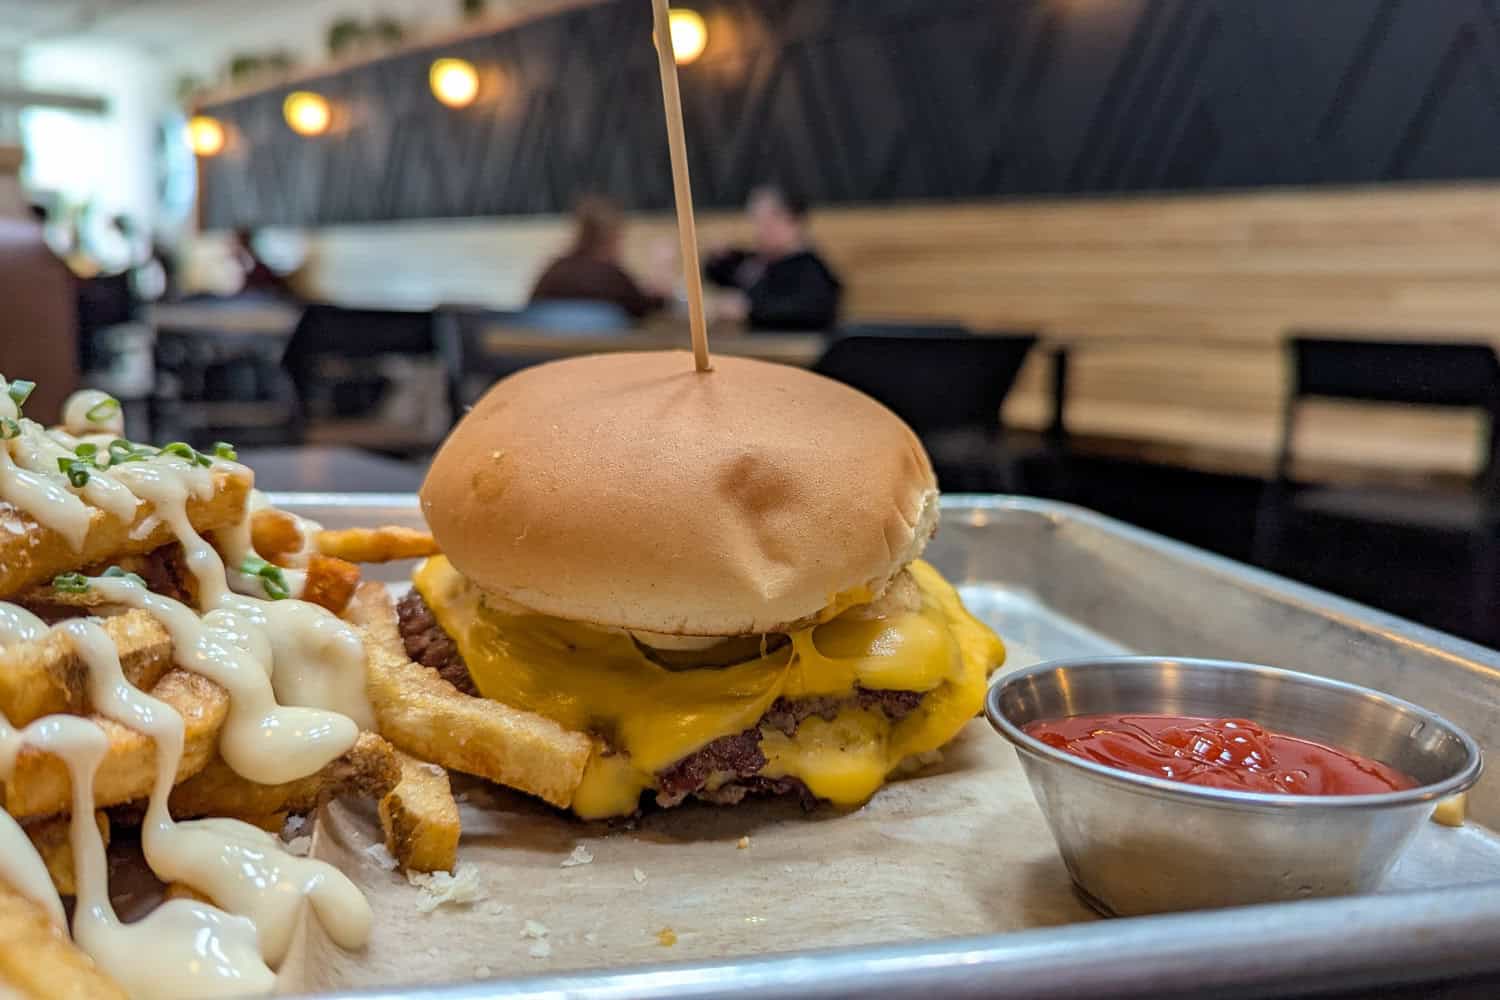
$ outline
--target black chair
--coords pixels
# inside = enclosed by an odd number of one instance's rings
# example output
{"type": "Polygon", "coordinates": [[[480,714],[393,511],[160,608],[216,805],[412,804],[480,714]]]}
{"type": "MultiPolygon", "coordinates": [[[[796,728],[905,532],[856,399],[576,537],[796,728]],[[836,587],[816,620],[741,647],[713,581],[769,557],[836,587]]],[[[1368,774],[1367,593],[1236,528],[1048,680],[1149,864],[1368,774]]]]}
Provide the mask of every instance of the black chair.
{"type": "Polygon", "coordinates": [[[1500,443],[1496,433],[1500,417],[1500,361],[1491,345],[1468,343],[1380,342],[1294,334],[1287,343],[1291,375],[1274,475],[1266,489],[1257,521],[1255,551],[1261,565],[1274,567],[1281,560],[1284,537],[1295,521],[1309,516],[1467,535],[1472,551],[1471,594],[1473,622],[1482,630],[1493,617],[1500,558],[1500,443]],[[1309,399],[1342,400],[1393,405],[1478,410],[1486,419],[1486,459],[1472,482],[1462,491],[1393,486],[1299,484],[1293,480],[1295,433],[1302,404],[1309,399]]]}
{"type": "Polygon", "coordinates": [[[305,308],[280,362],[298,392],[301,438],[304,442],[354,445],[395,454],[413,454],[435,447],[453,422],[446,361],[439,353],[435,313],[423,311],[352,309],[317,303],[305,308]]]}
{"type": "Polygon", "coordinates": [[[922,438],[945,490],[1014,491],[1021,485],[1015,457],[1006,446],[1000,411],[1037,339],[1034,334],[998,333],[991,335],[847,336],[833,342],[813,370],[872,395],[906,421],[922,438]]]}
{"type": "Polygon", "coordinates": [[[450,405],[457,420],[496,381],[547,359],[512,357],[490,350],[485,343],[487,332],[498,325],[522,328],[523,311],[498,310],[468,306],[446,306],[439,309],[435,322],[438,348],[448,372],[450,405]]]}

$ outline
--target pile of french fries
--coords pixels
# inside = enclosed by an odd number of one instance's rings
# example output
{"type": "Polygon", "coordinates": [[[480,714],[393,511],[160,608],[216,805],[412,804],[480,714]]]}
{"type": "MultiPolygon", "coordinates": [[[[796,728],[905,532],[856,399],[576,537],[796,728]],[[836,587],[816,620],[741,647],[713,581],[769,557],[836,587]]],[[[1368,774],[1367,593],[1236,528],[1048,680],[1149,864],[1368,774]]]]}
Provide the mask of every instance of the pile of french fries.
{"type": "MultiPolygon", "coordinates": [[[[308,815],[334,797],[353,796],[376,800],[387,849],[408,872],[452,871],[457,862],[461,825],[447,770],[479,776],[530,793],[562,808],[569,804],[591,754],[592,740],[537,716],[465,694],[408,658],[398,630],[393,603],[384,584],[361,580],[360,563],[422,557],[437,551],[429,534],[396,527],[317,532],[306,538],[305,521],[269,508],[252,515],[252,542],[263,560],[307,572],[304,596],[357,625],[365,638],[368,694],[377,722],[376,731],[363,733],[348,753],[308,778],[281,785],[258,785],[239,776],[218,756],[218,737],[228,715],[229,695],[213,681],[177,667],[169,634],[149,613],[103,607],[95,595],[61,593],[48,584],[55,574],[154,565],[158,576],[180,556],[171,538],[138,532],[98,511],[82,554],[13,510],[25,533],[0,533],[0,599],[25,605],[49,620],[85,614],[101,616],[130,682],[179,711],[186,722],[185,750],[169,804],[174,818],[229,817],[281,832],[290,817],[308,815]]],[[[95,777],[96,819],[108,839],[139,825],[156,772],[155,746],[149,737],[92,713],[85,667],[66,633],[53,630],[40,640],[0,649],[0,710],[15,727],[59,712],[94,718],[108,736],[108,752],[95,777]]],[[[99,997],[122,996],[34,902],[0,882],[0,995],[99,997]]],[[[76,890],[68,838],[70,778],[60,758],[23,746],[0,803],[31,837],[62,896],[76,890]]],[[[214,500],[194,504],[189,513],[195,528],[209,537],[233,524],[246,508],[248,485],[222,475],[214,500]]],[[[168,886],[168,898],[189,893],[184,887],[168,886]]]]}

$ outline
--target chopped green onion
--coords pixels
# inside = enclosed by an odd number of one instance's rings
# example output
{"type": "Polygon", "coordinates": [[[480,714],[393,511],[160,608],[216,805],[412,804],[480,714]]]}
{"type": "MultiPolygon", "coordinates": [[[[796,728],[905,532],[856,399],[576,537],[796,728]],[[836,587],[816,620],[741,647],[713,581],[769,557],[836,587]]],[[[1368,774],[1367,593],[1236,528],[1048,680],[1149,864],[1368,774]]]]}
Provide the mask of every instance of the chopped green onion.
{"type": "Polygon", "coordinates": [[[219,441],[214,444],[212,450],[215,457],[231,461],[237,460],[237,452],[233,445],[227,442],[219,441]]]}
{"type": "Polygon", "coordinates": [[[23,406],[35,388],[35,383],[31,381],[18,379],[10,383],[8,393],[18,408],[23,406]]]}
{"type": "Polygon", "coordinates": [[[145,446],[139,445],[124,439],[115,439],[108,444],[109,465],[117,465],[128,462],[145,460],[155,454],[155,450],[145,446]]]}
{"type": "Polygon", "coordinates": [[[211,465],[211,459],[195,450],[189,445],[181,441],[168,443],[162,447],[161,452],[174,455],[185,459],[197,465],[206,467],[211,465]]]}
{"type": "Polygon", "coordinates": [[[67,593],[83,593],[89,590],[90,585],[87,577],[78,572],[66,572],[53,577],[52,585],[55,590],[67,593]]]}
{"type": "Polygon", "coordinates": [[[142,587],[146,586],[144,579],[136,573],[126,571],[117,565],[111,565],[101,576],[109,578],[120,578],[136,584],[142,587]]]}
{"type": "Polygon", "coordinates": [[[0,439],[10,440],[19,436],[21,432],[20,424],[15,420],[8,417],[0,418],[0,439]]]}
{"type": "Polygon", "coordinates": [[[73,452],[79,457],[91,461],[95,460],[97,453],[97,447],[94,443],[84,442],[77,445],[73,452]]]}
{"type": "Polygon", "coordinates": [[[62,456],[57,459],[59,468],[67,477],[71,485],[80,489],[88,483],[91,473],[92,463],[85,459],[62,456]]]}
{"type": "Polygon", "coordinates": [[[120,402],[112,397],[107,397],[86,411],[85,417],[88,421],[94,423],[101,423],[120,410],[120,402]]]}
{"type": "Polygon", "coordinates": [[[246,557],[239,570],[244,574],[258,577],[267,596],[274,601],[290,597],[290,589],[287,583],[282,569],[257,556],[246,557]]]}

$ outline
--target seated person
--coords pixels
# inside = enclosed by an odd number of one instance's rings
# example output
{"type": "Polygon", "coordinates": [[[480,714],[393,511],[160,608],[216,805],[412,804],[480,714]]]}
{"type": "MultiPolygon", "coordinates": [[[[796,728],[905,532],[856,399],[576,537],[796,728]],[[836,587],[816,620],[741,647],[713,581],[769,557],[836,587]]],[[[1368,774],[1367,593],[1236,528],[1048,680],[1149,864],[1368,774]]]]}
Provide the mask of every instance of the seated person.
{"type": "Polygon", "coordinates": [[[667,298],[658,289],[642,287],[620,264],[623,220],[619,209],[606,199],[590,196],[579,201],[574,213],[575,233],[573,245],[568,252],[551,263],[537,280],[531,295],[531,303],[550,301],[594,301],[615,304],[636,320],[662,308],[667,298]]]}
{"type": "Polygon", "coordinates": [[[807,202],[778,188],[767,186],[752,192],[747,209],[754,229],[755,251],[731,250],[712,255],[707,264],[706,275],[714,283],[741,293],[720,313],[726,318],[747,321],[752,328],[787,331],[830,329],[836,324],[843,285],[811,247],[806,227],[807,202]]]}
{"type": "Polygon", "coordinates": [[[264,260],[255,246],[256,234],[250,228],[240,227],[233,231],[231,252],[243,275],[243,281],[239,290],[240,295],[258,295],[274,298],[297,299],[297,294],[287,275],[273,268],[264,260]]]}

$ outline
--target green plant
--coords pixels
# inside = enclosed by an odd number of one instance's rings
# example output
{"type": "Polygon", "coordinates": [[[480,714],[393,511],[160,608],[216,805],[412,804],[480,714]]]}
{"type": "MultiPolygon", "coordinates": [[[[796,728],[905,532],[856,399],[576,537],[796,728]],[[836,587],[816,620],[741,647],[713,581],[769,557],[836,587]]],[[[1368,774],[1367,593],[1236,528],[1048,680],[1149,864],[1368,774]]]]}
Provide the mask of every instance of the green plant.
{"type": "Polygon", "coordinates": [[[232,55],[228,67],[228,75],[231,82],[240,83],[258,74],[264,67],[264,57],[258,54],[248,53],[240,53],[232,55]]]}
{"type": "Polygon", "coordinates": [[[398,21],[389,17],[382,17],[375,20],[370,26],[370,32],[380,43],[388,45],[397,45],[403,40],[405,33],[404,26],[398,21]]]}
{"type": "Polygon", "coordinates": [[[349,49],[364,39],[366,32],[365,28],[357,19],[350,17],[343,17],[332,22],[327,30],[326,43],[329,56],[336,58],[342,55],[349,49]]]}

